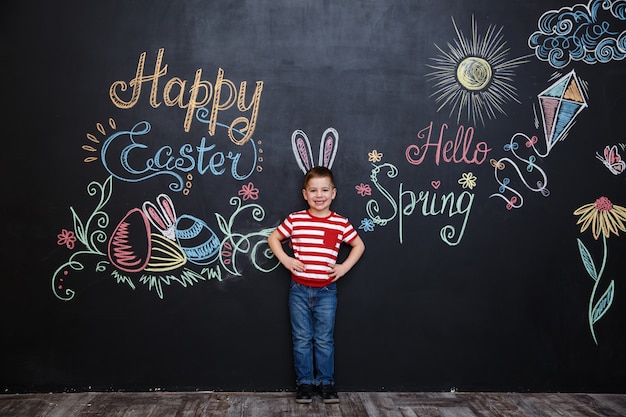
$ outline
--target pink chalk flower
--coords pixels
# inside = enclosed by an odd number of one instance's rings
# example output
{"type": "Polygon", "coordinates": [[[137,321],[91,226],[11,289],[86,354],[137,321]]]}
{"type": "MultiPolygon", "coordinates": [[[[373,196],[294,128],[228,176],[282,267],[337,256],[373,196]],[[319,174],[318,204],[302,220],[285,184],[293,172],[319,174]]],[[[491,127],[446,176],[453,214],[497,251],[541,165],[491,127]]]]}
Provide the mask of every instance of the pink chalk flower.
{"type": "Polygon", "coordinates": [[[259,191],[256,187],[255,189],[253,182],[249,182],[247,185],[243,185],[241,189],[240,191],[239,189],[238,195],[241,196],[244,201],[249,199],[253,200],[257,200],[258,199],[259,191]]]}
{"type": "Polygon", "coordinates": [[[62,229],[61,233],[57,235],[58,241],[57,239],[57,244],[60,246],[64,245],[70,250],[74,248],[75,243],[77,239],[73,231],[69,231],[65,229],[62,229]]]}
{"type": "Polygon", "coordinates": [[[362,196],[369,196],[373,193],[369,184],[365,184],[361,183],[361,184],[355,186],[355,188],[358,194],[362,196]]]}

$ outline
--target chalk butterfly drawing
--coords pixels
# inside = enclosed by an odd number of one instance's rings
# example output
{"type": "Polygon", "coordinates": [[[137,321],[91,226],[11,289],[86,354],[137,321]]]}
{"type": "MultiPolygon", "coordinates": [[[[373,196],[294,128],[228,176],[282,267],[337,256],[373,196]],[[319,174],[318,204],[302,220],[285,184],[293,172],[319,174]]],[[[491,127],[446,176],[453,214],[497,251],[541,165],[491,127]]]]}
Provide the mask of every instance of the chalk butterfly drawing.
{"type": "MultiPolygon", "coordinates": [[[[291,139],[294,155],[300,169],[305,173],[315,166],[314,160],[309,139],[305,133],[301,130],[295,130],[292,135],[291,139]]],[[[338,132],[333,128],[329,128],[324,131],[321,139],[318,163],[317,165],[332,168],[338,147],[338,132]]]]}
{"type": "Polygon", "coordinates": [[[619,153],[618,148],[616,145],[611,146],[607,145],[604,150],[603,155],[596,153],[596,158],[602,162],[612,174],[617,175],[621,174],[626,168],[626,163],[621,157],[619,153]]]}

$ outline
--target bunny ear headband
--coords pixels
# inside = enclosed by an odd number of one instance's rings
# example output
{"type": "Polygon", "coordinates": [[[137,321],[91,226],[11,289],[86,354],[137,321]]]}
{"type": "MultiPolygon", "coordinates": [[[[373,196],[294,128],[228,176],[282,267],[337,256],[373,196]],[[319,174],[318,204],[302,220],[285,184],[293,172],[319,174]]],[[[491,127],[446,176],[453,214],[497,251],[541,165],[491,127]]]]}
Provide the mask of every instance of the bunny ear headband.
{"type": "MultiPolygon", "coordinates": [[[[292,148],[296,161],[301,170],[305,173],[315,166],[312,152],[310,142],[306,134],[301,130],[295,130],[291,136],[292,148]]],[[[330,169],[334,161],[338,147],[338,132],[333,128],[328,128],[323,134],[321,140],[319,154],[319,161],[318,165],[326,167],[330,169]]]]}

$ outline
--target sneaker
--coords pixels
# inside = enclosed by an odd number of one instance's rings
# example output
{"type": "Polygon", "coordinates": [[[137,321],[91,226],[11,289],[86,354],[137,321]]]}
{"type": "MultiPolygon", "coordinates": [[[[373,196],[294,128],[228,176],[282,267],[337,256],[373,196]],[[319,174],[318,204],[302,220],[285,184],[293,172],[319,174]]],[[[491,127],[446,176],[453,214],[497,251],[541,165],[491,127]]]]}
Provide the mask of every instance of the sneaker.
{"type": "Polygon", "coordinates": [[[312,402],[313,392],[313,386],[309,384],[302,384],[297,387],[296,399],[296,403],[307,404],[312,402]]]}
{"type": "Polygon", "coordinates": [[[326,384],[322,384],[320,387],[320,394],[322,398],[324,403],[329,404],[339,403],[339,398],[335,386],[331,384],[330,385],[326,384]]]}

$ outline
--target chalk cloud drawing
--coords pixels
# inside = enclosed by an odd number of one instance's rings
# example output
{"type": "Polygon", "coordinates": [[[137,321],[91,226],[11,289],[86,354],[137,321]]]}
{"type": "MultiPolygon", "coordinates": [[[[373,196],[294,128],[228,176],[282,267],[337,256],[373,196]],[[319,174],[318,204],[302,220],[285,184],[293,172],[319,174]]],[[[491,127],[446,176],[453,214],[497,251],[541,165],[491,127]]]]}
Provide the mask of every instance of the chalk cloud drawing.
{"type": "Polygon", "coordinates": [[[463,115],[476,125],[479,120],[484,126],[486,118],[495,119],[497,114],[507,115],[503,107],[507,102],[514,101],[519,103],[515,87],[512,83],[517,67],[528,62],[527,57],[508,59],[508,49],[502,35],[502,27],[498,29],[490,25],[484,35],[478,35],[476,23],[472,15],[472,36],[468,37],[459,30],[453,18],[452,21],[457,37],[453,44],[449,43],[447,52],[435,44],[441,54],[431,60],[435,63],[427,66],[435,70],[425,76],[434,83],[435,92],[431,94],[439,105],[438,112],[446,107],[450,108],[450,116],[456,113],[457,124],[463,115]]]}
{"type": "Polygon", "coordinates": [[[535,54],[539,60],[548,62],[552,67],[559,69],[566,67],[572,60],[588,64],[605,63],[615,60],[622,60],[626,55],[626,30],[618,28],[626,21],[626,2],[622,0],[591,0],[587,5],[581,4],[545,12],[538,21],[538,30],[531,35],[528,40],[529,47],[535,50],[535,54]]]}
{"type": "Polygon", "coordinates": [[[596,241],[601,235],[603,248],[602,259],[599,271],[590,252],[581,239],[577,239],[580,256],[586,271],[593,280],[593,286],[588,305],[588,323],[592,337],[597,346],[598,342],[594,326],[608,311],[613,303],[615,291],[615,281],[611,280],[608,285],[601,286],[601,280],[604,274],[608,256],[607,240],[613,234],[619,237],[619,231],[626,232],[626,208],[612,203],[607,197],[602,196],[592,203],[585,204],[572,212],[576,216],[580,216],[576,224],[581,226],[580,233],[584,232],[591,227],[593,237],[596,241]],[[597,297],[598,292],[603,290],[602,296],[597,297]]]}

